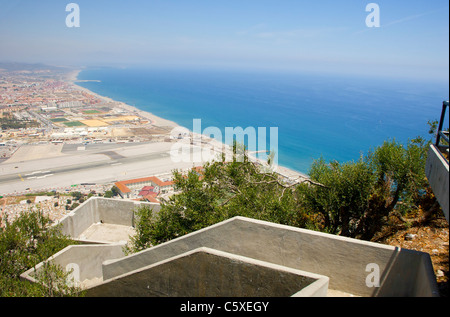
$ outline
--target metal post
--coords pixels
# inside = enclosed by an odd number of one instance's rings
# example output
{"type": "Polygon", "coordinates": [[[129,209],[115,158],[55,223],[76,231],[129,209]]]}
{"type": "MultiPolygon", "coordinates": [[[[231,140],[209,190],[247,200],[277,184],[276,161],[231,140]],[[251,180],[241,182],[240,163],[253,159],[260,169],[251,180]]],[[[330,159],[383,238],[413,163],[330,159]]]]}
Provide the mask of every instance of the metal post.
{"type": "Polygon", "coordinates": [[[439,147],[440,140],[441,136],[440,134],[442,130],[445,117],[446,109],[449,104],[449,102],[448,101],[444,101],[443,103],[441,116],[438,129],[437,131],[436,142],[436,146],[439,147]]]}

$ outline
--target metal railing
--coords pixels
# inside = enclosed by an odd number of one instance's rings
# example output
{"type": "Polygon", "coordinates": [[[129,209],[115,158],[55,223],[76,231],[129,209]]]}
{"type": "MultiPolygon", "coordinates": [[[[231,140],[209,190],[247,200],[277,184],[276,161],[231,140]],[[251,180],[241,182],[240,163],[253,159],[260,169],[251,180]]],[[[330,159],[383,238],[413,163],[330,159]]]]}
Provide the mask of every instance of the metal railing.
{"type": "Polygon", "coordinates": [[[440,149],[444,148],[449,148],[449,130],[445,131],[443,130],[443,126],[447,109],[449,105],[449,101],[444,101],[443,103],[440,121],[436,137],[436,144],[435,142],[436,147],[440,148],[440,149]],[[446,141],[447,144],[441,144],[442,140],[446,141]]]}

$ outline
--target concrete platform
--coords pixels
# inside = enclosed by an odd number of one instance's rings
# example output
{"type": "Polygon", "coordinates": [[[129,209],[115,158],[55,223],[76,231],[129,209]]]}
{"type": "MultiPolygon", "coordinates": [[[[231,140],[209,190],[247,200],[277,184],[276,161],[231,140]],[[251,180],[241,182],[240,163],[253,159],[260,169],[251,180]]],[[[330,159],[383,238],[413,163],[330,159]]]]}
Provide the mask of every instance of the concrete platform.
{"type": "Polygon", "coordinates": [[[94,197],[86,201],[56,223],[61,226],[62,233],[71,237],[83,243],[105,243],[129,241],[129,236],[135,233],[134,224],[134,209],[141,205],[146,205],[152,208],[155,212],[159,212],[160,204],[151,203],[130,201],[118,199],[111,199],[94,197]]]}
{"type": "Polygon", "coordinates": [[[337,290],[328,289],[327,293],[327,297],[360,297],[362,296],[358,296],[348,293],[337,290]]]}
{"type": "MultiPolygon", "coordinates": [[[[134,224],[134,210],[139,204],[129,201],[100,198],[91,198],[60,221],[64,233],[86,244],[69,247],[53,256],[52,260],[66,268],[77,268],[76,278],[90,290],[95,289],[89,296],[130,296],[128,292],[141,296],[176,296],[180,294],[191,294],[186,296],[202,296],[201,293],[187,293],[191,285],[217,286],[215,294],[211,288],[206,294],[220,296],[232,289],[242,297],[252,293],[250,283],[244,273],[238,280],[233,280],[234,273],[252,267],[257,272],[264,271],[268,280],[258,280],[259,273],[252,279],[257,287],[269,284],[281,272],[303,271],[300,275],[323,276],[328,278],[326,290],[321,286],[299,296],[358,297],[435,297],[439,294],[430,256],[426,253],[278,224],[242,217],[235,217],[222,222],[128,256],[123,255],[123,240],[131,231],[134,224]],[[199,276],[200,264],[209,263],[207,259],[213,260],[218,266],[208,266],[199,276]],[[151,280],[159,286],[148,292],[146,282],[151,280]],[[172,280],[179,288],[167,288],[166,280],[172,280]],[[227,270],[232,273],[223,275],[220,285],[216,281],[217,277],[227,270]],[[205,247],[208,255],[192,255],[205,247]],[[106,240],[117,241],[108,244],[106,240]]],[[[289,292],[272,290],[269,296],[296,296],[289,292]]],[[[33,269],[22,274],[22,278],[33,281],[33,269]]],[[[254,293],[259,296],[266,293],[254,293]]]]}
{"type": "Polygon", "coordinates": [[[241,256],[207,248],[199,248],[150,265],[103,282],[87,290],[87,296],[94,297],[128,297],[132,296],[171,297],[297,297],[326,297],[329,278],[321,275],[315,274],[241,256]]]}
{"type": "Polygon", "coordinates": [[[92,225],[83,232],[82,232],[78,238],[81,241],[85,240],[103,242],[107,243],[125,241],[123,242],[129,241],[129,238],[135,234],[135,229],[130,226],[113,224],[103,223],[99,222],[92,225]]]}
{"type": "Polygon", "coordinates": [[[439,294],[430,256],[425,253],[354,239],[252,219],[241,217],[235,217],[209,227],[120,259],[104,262],[103,267],[103,279],[112,279],[123,274],[200,247],[206,247],[283,266],[330,277],[329,288],[343,293],[330,292],[330,295],[350,295],[365,297],[395,297],[399,296],[416,297],[438,296],[439,294]],[[378,267],[378,287],[366,282],[373,272],[369,268],[378,267]]]}

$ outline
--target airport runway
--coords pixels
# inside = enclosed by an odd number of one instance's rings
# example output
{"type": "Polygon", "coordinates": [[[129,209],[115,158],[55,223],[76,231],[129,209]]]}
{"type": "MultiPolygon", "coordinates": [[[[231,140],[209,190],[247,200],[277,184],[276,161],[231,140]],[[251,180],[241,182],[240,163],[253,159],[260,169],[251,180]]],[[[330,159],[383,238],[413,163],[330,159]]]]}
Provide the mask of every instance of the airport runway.
{"type": "Polygon", "coordinates": [[[173,143],[165,142],[158,143],[90,144],[85,146],[81,144],[71,144],[65,145],[57,156],[27,160],[25,156],[22,160],[16,157],[12,162],[5,161],[0,164],[0,195],[8,195],[40,190],[50,190],[85,183],[92,183],[103,184],[121,180],[152,176],[159,174],[170,173],[175,169],[185,169],[193,167],[193,162],[172,162],[170,154],[170,150],[173,143]]]}

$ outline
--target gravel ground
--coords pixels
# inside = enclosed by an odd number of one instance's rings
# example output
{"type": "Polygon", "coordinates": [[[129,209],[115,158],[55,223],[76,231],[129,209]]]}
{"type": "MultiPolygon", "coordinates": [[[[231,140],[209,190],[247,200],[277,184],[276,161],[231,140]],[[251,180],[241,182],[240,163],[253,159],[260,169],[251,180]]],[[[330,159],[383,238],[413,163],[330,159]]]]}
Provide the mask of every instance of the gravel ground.
{"type": "Polygon", "coordinates": [[[417,223],[410,227],[406,228],[400,228],[397,230],[390,228],[389,232],[386,232],[384,237],[375,241],[376,242],[382,243],[407,249],[421,251],[430,254],[431,259],[435,273],[440,293],[442,297],[448,297],[449,293],[448,280],[449,268],[449,224],[443,214],[439,214],[429,221],[425,223],[417,223]]]}

